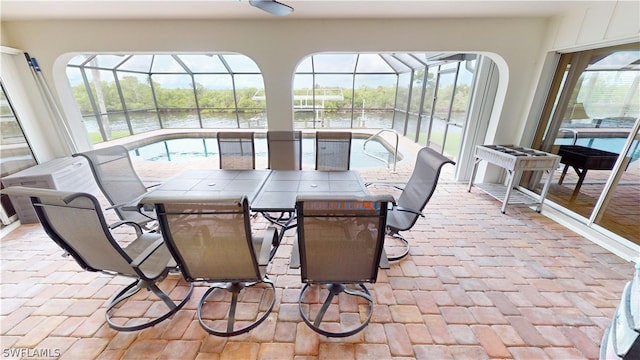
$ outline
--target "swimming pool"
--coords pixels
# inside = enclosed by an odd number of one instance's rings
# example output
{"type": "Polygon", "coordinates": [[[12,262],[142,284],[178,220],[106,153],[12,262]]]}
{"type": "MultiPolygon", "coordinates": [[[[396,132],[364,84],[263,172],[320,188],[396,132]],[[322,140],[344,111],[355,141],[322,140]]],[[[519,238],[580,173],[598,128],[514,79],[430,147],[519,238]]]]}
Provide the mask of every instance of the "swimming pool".
{"type": "MultiPolygon", "coordinates": [[[[218,147],[216,138],[179,138],[175,139],[162,140],[135,148],[129,151],[131,157],[138,160],[157,162],[184,162],[202,158],[210,158],[213,163],[218,165],[218,147]]],[[[363,151],[363,146],[366,139],[353,137],[351,147],[351,160],[350,165],[351,169],[386,167],[384,162],[368,155],[363,151]]],[[[303,162],[303,168],[315,168],[315,138],[303,138],[302,142],[303,162]]],[[[367,143],[367,152],[384,159],[388,159],[389,163],[393,165],[393,152],[376,140],[367,143]]],[[[267,159],[267,147],[266,138],[255,137],[256,164],[267,159]]],[[[400,152],[398,162],[402,158],[400,152]]]]}
{"type": "MultiPolygon", "coordinates": [[[[578,145],[615,153],[620,154],[627,140],[626,138],[608,137],[581,137],[574,143],[573,139],[569,138],[557,138],[554,145],[578,145]]],[[[636,140],[632,143],[629,154],[630,155],[632,162],[640,158],[640,141],[636,140]]]]}

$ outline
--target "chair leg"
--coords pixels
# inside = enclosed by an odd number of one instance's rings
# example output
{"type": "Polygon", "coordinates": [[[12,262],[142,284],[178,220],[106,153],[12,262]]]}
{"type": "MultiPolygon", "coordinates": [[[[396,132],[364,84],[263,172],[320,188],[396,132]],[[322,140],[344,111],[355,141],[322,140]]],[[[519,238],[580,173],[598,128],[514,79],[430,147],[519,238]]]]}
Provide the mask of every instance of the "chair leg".
{"type": "Polygon", "coordinates": [[[388,261],[397,261],[402,259],[408,255],[410,250],[410,246],[408,241],[404,236],[397,232],[388,232],[387,235],[399,239],[403,242],[405,248],[403,252],[402,251],[399,255],[389,256],[387,257],[388,261]]]}
{"type": "Polygon", "coordinates": [[[109,304],[105,316],[110,327],[119,331],[138,331],[155,325],[165,320],[182,308],[190,298],[193,290],[193,284],[191,284],[188,292],[182,300],[177,304],[170,299],[169,296],[158,287],[155,282],[138,279],[119,292],[109,304]],[[143,289],[150,290],[166,304],[169,310],[160,316],[141,324],[126,326],[117,324],[112,320],[113,314],[111,313],[115,306],[123,302],[143,289]]]}
{"type": "Polygon", "coordinates": [[[276,298],[275,285],[270,279],[266,278],[259,282],[238,282],[215,284],[208,289],[202,297],[198,305],[197,312],[198,319],[202,327],[210,334],[225,337],[233,336],[245,333],[253,329],[263,322],[270,314],[274,306],[276,298]],[[235,319],[239,293],[245,288],[258,284],[263,283],[268,284],[272,297],[271,301],[267,309],[262,316],[250,324],[240,329],[234,331],[235,325],[235,319]],[[206,324],[202,317],[202,307],[216,289],[222,289],[231,292],[232,296],[227,318],[226,331],[219,331],[206,324]]]}
{"type": "Polygon", "coordinates": [[[272,242],[273,247],[270,253],[270,260],[274,257],[277,250],[283,238],[286,231],[293,228],[297,227],[297,218],[295,212],[288,211],[290,212],[281,212],[279,216],[274,216],[269,213],[265,212],[262,213],[263,217],[271,223],[276,226],[280,227],[280,232],[277,238],[272,242]]]}
{"type": "Polygon", "coordinates": [[[291,225],[291,224],[296,218],[295,212],[287,211],[289,212],[281,212],[278,216],[274,216],[267,212],[263,212],[262,214],[264,218],[273,224],[282,227],[286,227],[291,225]]]}
{"type": "Polygon", "coordinates": [[[303,311],[302,302],[305,292],[312,286],[307,283],[300,292],[299,300],[298,301],[300,314],[306,324],[314,331],[322,335],[329,337],[337,337],[339,338],[351,336],[363,330],[368,324],[372,316],[373,310],[373,300],[369,291],[364,284],[356,284],[363,290],[360,291],[349,289],[343,284],[327,284],[327,289],[330,291],[321,308],[313,321],[311,321],[310,317],[303,311]],[[353,329],[341,332],[333,332],[325,330],[321,328],[322,321],[326,312],[331,304],[333,298],[343,292],[349,295],[361,297],[367,300],[369,307],[367,316],[365,320],[361,321],[360,325],[353,329]]]}

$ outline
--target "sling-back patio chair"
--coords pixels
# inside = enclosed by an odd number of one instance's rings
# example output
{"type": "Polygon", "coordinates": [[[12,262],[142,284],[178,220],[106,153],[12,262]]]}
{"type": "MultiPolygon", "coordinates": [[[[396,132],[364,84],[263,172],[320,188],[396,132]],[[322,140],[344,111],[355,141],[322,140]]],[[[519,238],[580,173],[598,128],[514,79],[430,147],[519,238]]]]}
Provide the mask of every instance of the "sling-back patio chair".
{"type": "Polygon", "coordinates": [[[266,138],[267,138],[268,156],[268,168],[274,170],[302,170],[302,131],[267,131],[266,138]]]}
{"type": "Polygon", "coordinates": [[[349,170],[350,166],[350,159],[352,136],[351,132],[346,131],[342,132],[338,131],[318,131],[316,134],[316,170],[331,171],[340,171],[349,170]]]}
{"type": "Polygon", "coordinates": [[[255,169],[255,157],[254,132],[224,131],[217,133],[217,139],[219,150],[219,169],[226,169],[243,170],[250,169],[255,169]]]}
{"type": "Polygon", "coordinates": [[[124,288],[108,303],[105,317],[110,327],[119,331],[138,331],[155,325],[168,318],[184,306],[189,299],[193,288],[192,284],[179,302],[174,302],[158,285],[176,265],[160,235],[156,233],[143,233],[125,247],[121,246],[109,229],[97,199],[91,194],[46,189],[22,187],[9,187],[3,191],[9,194],[29,197],[38,218],[49,237],[78,263],[81,268],[88,271],[99,272],[114,276],[119,275],[134,278],[133,282],[124,288]],[[149,290],[163,301],[159,302],[167,307],[163,310],[154,306],[143,317],[129,319],[125,313],[118,315],[120,306],[126,306],[126,301],[143,289],[149,290]]]}
{"type": "Polygon", "coordinates": [[[263,322],[269,315],[275,303],[275,284],[265,275],[272,243],[277,236],[276,228],[269,227],[263,236],[253,236],[251,230],[249,206],[246,196],[230,197],[217,197],[208,195],[183,197],[157,196],[150,194],[144,201],[155,206],[163,236],[185,279],[190,282],[201,281],[213,283],[200,299],[197,309],[197,314],[200,324],[208,333],[219,336],[228,337],[248,332],[263,322]],[[219,289],[228,291],[231,296],[230,301],[224,301],[224,292],[215,292],[219,289]],[[242,301],[255,296],[262,289],[259,301],[242,301]],[[229,308],[226,316],[222,310],[225,305],[229,308]],[[255,287],[248,293],[242,290],[248,287],[255,287]]]}
{"type": "Polygon", "coordinates": [[[156,218],[154,213],[136,206],[137,200],[145,194],[149,188],[157,185],[146,186],[139,177],[133,166],[127,148],[120,145],[112,146],[73,154],[74,158],[80,156],[87,159],[97,184],[115,212],[121,220],[136,223],[146,230],[154,230],[156,225],[156,218]]]}
{"type": "MultiPolygon", "coordinates": [[[[302,170],[302,131],[267,131],[268,163],[269,168],[273,170],[302,170]]],[[[295,212],[283,212],[275,214],[264,212],[263,217],[275,225],[279,226],[282,231],[295,227],[295,212]]]]}
{"type": "Polygon", "coordinates": [[[357,333],[366,327],[372,316],[374,304],[372,297],[364,283],[375,283],[384,243],[387,206],[394,199],[389,195],[359,197],[311,196],[298,196],[296,205],[298,218],[297,237],[301,266],[301,277],[304,284],[299,297],[299,311],[304,322],[317,333],[330,337],[346,337],[357,333]],[[366,306],[355,306],[351,312],[342,312],[350,306],[340,306],[340,301],[347,301],[341,294],[355,296],[366,302],[366,306]],[[317,293],[309,290],[316,285],[326,285],[327,296],[321,305],[315,303],[317,293]],[[328,311],[334,315],[338,312],[338,321],[324,318],[328,311]],[[315,313],[315,318],[311,320],[311,313],[315,313]]]}
{"type": "MultiPolygon", "coordinates": [[[[407,183],[403,186],[393,185],[394,188],[401,191],[401,193],[394,205],[388,212],[387,221],[387,234],[395,237],[401,240],[404,245],[404,249],[400,254],[396,255],[388,256],[388,261],[394,261],[399,260],[407,256],[410,250],[410,246],[408,240],[399,232],[408,230],[412,228],[420,217],[424,217],[422,212],[428,202],[431,198],[436,188],[441,173],[442,167],[446,164],[451,164],[455,165],[455,162],[427,146],[418,151],[414,169],[407,183]]],[[[373,185],[375,183],[368,183],[367,186],[373,185]]]]}

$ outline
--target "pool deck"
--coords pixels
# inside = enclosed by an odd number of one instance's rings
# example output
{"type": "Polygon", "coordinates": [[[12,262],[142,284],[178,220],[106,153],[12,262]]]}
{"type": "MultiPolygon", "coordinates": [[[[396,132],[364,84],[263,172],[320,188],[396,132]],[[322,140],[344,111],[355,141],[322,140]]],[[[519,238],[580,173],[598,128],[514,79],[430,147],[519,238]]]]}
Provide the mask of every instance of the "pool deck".
{"type": "MultiPolygon", "coordinates": [[[[375,300],[374,318],[364,331],[345,339],[330,339],[312,332],[298,315],[297,299],[301,288],[300,270],[288,267],[295,231],[289,231],[267,271],[277,288],[276,306],[267,321],[249,333],[227,339],[209,335],[202,330],[195,315],[198,301],[208,284],[198,283],[188,304],[171,318],[149,329],[133,333],[118,332],[109,328],[104,320],[105,304],[129,280],[83,271],[48,238],[39,224],[23,225],[1,239],[0,341],[3,350],[35,349],[60,354],[60,359],[346,359],[597,359],[603,331],[611,323],[625,283],[632,278],[633,265],[559,224],[527,207],[515,206],[502,216],[494,199],[480,192],[466,192],[466,185],[445,181],[454,167],[446,166],[446,173],[416,226],[405,234],[411,243],[410,256],[379,271],[378,282],[369,287],[375,300]]],[[[176,169],[150,162],[136,165],[143,177],[167,178],[176,174],[176,169]]],[[[385,168],[360,172],[365,181],[383,179],[406,180],[408,164],[394,174],[385,168]]],[[[141,293],[125,316],[135,318],[158,305],[156,301],[141,293]]],[[[179,275],[173,273],[162,284],[163,289],[178,297],[187,285],[179,275]]],[[[258,216],[253,226],[257,234],[263,232],[268,223],[258,216]]],[[[132,231],[121,227],[119,237],[132,237],[132,231]]],[[[217,166],[209,160],[204,168],[217,166]]]]}
{"type": "MultiPolygon", "coordinates": [[[[265,138],[267,129],[171,129],[160,129],[99,143],[94,145],[95,148],[102,148],[114,145],[122,145],[129,149],[140,147],[155,142],[180,138],[216,138],[218,132],[226,131],[243,132],[254,132],[257,137],[265,138]]],[[[395,144],[394,134],[391,129],[355,129],[329,129],[332,131],[339,131],[352,132],[355,137],[366,138],[382,130],[384,130],[380,136],[389,144],[395,144]]],[[[304,137],[313,137],[316,131],[322,131],[326,129],[318,129],[316,130],[301,130],[304,137]]],[[[407,140],[407,144],[411,142],[402,136],[398,136],[400,142],[407,140]]]]}
{"type": "MultiPolygon", "coordinates": [[[[102,148],[114,145],[123,145],[128,149],[132,149],[152,143],[166,140],[184,138],[215,138],[220,129],[163,129],[96,144],[94,148],[102,148]]],[[[162,162],[162,166],[158,166],[157,162],[145,165],[148,161],[132,158],[141,178],[151,182],[163,180],[188,168],[218,168],[216,157],[197,158],[190,161],[170,162],[162,162]]],[[[358,169],[358,171],[365,174],[377,181],[392,181],[401,182],[405,181],[411,173],[417,152],[423,147],[403,136],[398,136],[398,147],[401,158],[396,165],[396,171],[379,172],[380,168],[384,169],[384,166],[367,169],[358,169]]],[[[396,140],[394,132],[385,131],[380,134],[380,138],[384,140],[386,146],[392,151],[396,140]]],[[[357,129],[353,137],[366,138],[377,133],[381,129],[357,129]]],[[[238,129],[232,131],[253,131],[259,139],[266,137],[266,130],[238,129]]],[[[268,159],[257,157],[255,165],[257,169],[266,168],[268,159]]],[[[313,137],[316,130],[303,130],[303,137],[313,137]]],[[[343,130],[337,129],[332,131],[353,131],[348,129],[343,130]]],[[[388,170],[393,170],[392,163],[388,170]]]]}
{"type": "MultiPolygon", "coordinates": [[[[414,228],[404,233],[411,243],[411,255],[379,271],[377,283],[369,286],[375,301],[374,318],[363,332],[343,339],[330,339],[312,332],[299,316],[297,301],[301,287],[300,270],[288,268],[295,231],[288,231],[267,272],[276,285],[276,306],[267,321],[247,334],[225,339],[209,335],[201,328],[195,315],[198,301],[209,285],[198,283],[188,304],[170,319],[143,331],[127,333],[110,329],[103,319],[107,301],[130,280],[84,271],[49,239],[39,224],[22,225],[0,239],[0,344],[3,350],[23,355],[23,349],[50,353],[61,359],[282,359],[299,360],[322,359],[522,359],[598,359],[603,331],[611,323],[625,284],[632,277],[634,265],[526,206],[513,206],[503,216],[495,199],[479,191],[467,192],[467,185],[453,182],[453,166],[445,166],[437,189],[414,228]]],[[[190,162],[135,162],[136,169],[145,181],[162,181],[190,168],[214,169],[218,164],[214,159],[205,158],[190,162]]],[[[411,172],[419,146],[401,138],[400,148],[406,156],[395,173],[385,168],[357,169],[364,181],[405,182],[411,172]]],[[[123,316],[132,319],[154,311],[159,302],[141,293],[123,316]]],[[[171,274],[160,286],[174,297],[179,297],[188,284],[177,274],[171,274]]],[[[256,217],[252,227],[257,235],[269,225],[262,217],[256,217]]],[[[118,239],[130,240],[135,234],[125,226],[116,230],[118,239]]],[[[379,187],[371,192],[386,192],[389,188],[379,187]]]]}

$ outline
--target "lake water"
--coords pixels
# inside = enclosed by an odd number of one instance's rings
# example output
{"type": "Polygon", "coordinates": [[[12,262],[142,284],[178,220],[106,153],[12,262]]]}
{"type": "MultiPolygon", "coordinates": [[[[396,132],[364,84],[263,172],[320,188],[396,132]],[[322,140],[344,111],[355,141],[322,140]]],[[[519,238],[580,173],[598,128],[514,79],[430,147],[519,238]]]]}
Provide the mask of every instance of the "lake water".
{"type": "MultiPolygon", "coordinates": [[[[136,134],[161,129],[182,128],[231,129],[237,128],[246,129],[267,129],[267,120],[264,113],[239,113],[237,119],[235,114],[224,112],[209,112],[201,114],[199,119],[197,112],[193,111],[181,111],[163,112],[157,113],[148,111],[128,112],[129,123],[124,114],[120,113],[111,113],[107,115],[111,132],[123,136],[129,133],[129,124],[136,134]]],[[[299,111],[294,114],[294,129],[330,128],[363,128],[374,129],[391,127],[393,120],[393,111],[370,111],[363,116],[354,113],[353,120],[350,112],[327,112],[322,114],[321,119],[314,119],[314,113],[299,111]]],[[[98,120],[93,116],[84,116],[83,121],[88,133],[100,134],[98,120]]]]}

